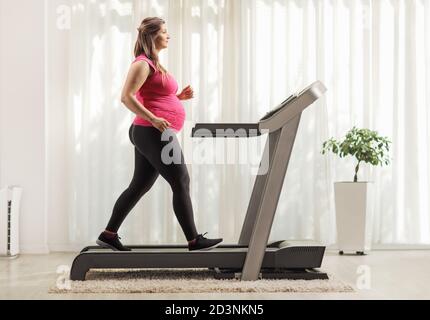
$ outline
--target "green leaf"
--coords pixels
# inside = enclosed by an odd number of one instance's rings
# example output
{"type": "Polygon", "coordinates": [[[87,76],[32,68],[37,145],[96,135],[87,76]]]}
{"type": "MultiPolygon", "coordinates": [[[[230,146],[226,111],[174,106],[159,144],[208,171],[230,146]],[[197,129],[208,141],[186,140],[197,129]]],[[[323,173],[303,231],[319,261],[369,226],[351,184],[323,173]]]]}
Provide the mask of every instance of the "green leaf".
{"type": "Polygon", "coordinates": [[[323,143],[323,147],[322,154],[325,154],[330,151],[336,154],[341,158],[349,156],[355,157],[358,162],[364,162],[375,166],[384,164],[387,165],[390,163],[388,153],[389,155],[391,141],[386,137],[379,136],[378,132],[367,129],[358,129],[355,125],[350,131],[346,133],[345,138],[341,141],[331,138],[323,143]]]}

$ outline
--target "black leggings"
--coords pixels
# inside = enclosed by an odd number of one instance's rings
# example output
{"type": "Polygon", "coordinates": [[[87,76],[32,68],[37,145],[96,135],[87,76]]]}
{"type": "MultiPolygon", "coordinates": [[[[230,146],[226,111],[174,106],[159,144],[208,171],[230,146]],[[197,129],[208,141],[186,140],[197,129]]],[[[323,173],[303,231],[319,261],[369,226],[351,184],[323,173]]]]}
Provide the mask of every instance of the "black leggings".
{"type": "MultiPolygon", "coordinates": [[[[169,183],[173,192],[173,206],[175,214],[188,241],[195,239],[198,235],[196,229],[194,219],[193,209],[189,192],[190,179],[182,151],[176,136],[169,128],[169,141],[162,141],[162,133],[157,129],[153,127],[147,127],[132,125],[129,131],[129,136],[131,141],[135,147],[135,168],[133,178],[129,186],[122,194],[117,201],[114,207],[112,216],[106,229],[109,231],[117,233],[121,225],[127,216],[144,194],[148,192],[160,175],[169,183]],[[170,164],[165,164],[166,161],[162,161],[162,150],[167,146],[166,150],[170,150],[174,148],[180,156],[180,161],[176,161],[170,164]]],[[[174,153],[168,152],[171,156],[174,153]]]]}

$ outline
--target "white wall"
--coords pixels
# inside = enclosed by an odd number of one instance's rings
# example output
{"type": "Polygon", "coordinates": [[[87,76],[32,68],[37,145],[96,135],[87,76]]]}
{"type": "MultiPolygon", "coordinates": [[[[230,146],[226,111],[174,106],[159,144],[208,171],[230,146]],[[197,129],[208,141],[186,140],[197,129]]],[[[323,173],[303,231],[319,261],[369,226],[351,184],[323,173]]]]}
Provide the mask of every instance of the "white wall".
{"type": "Polygon", "coordinates": [[[45,137],[45,55],[44,32],[45,15],[44,1],[14,0],[0,0],[0,188],[9,185],[20,185],[24,189],[21,207],[20,241],[22,253],[43,253],[48,251],[47,240],[47,213],[45,185],[45,151],[47,147],[45,137]]]}

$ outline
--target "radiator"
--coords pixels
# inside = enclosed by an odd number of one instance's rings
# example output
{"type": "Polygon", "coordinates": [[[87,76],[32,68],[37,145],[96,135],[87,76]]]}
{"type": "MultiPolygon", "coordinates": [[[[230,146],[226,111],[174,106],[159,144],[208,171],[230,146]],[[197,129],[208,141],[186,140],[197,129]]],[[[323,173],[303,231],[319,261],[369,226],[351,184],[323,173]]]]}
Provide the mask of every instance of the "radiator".
{"type": "Polygon", "coordinates": [[[19,254],[19,220],[20,204],[22,192],[22,188],[14,186],[10,186],[2,189],[0,189],[0,256],[5,257],[17,257],[19,254]]]}

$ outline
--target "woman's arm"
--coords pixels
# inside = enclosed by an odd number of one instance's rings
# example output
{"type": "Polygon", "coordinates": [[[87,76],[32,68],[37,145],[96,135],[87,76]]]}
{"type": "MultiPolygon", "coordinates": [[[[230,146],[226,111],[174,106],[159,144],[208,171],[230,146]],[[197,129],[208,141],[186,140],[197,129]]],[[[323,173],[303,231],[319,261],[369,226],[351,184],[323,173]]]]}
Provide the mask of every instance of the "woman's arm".
{"type": "Polygon", "coordinates": [[[127,79],[122,92],[121,100],[124,105],[134,113],[140,117],[150,122],[156,128],[160,131],[163,132],[172,125],[166,120],[162,118],[157,117],[147,109],[139,102],[135,96],[136,92],[141,88],[146,81],[149,75],[150,69],[149,64],[145,61],[140,61],[133,64],[130,69],[127,79]]]}
{"type": "Polygon", "coordinates": [[[121,101],[124,105],[134,113],[140,117],[148,121],[152,122],[156,117],[147,109],[139,102],[135,96],[136,92],[141,88],[146,81],[149,75],[150,69],[149,64],[145,61],[140,61],[133,64],[130,69],[122,92],[121,101]]]}

